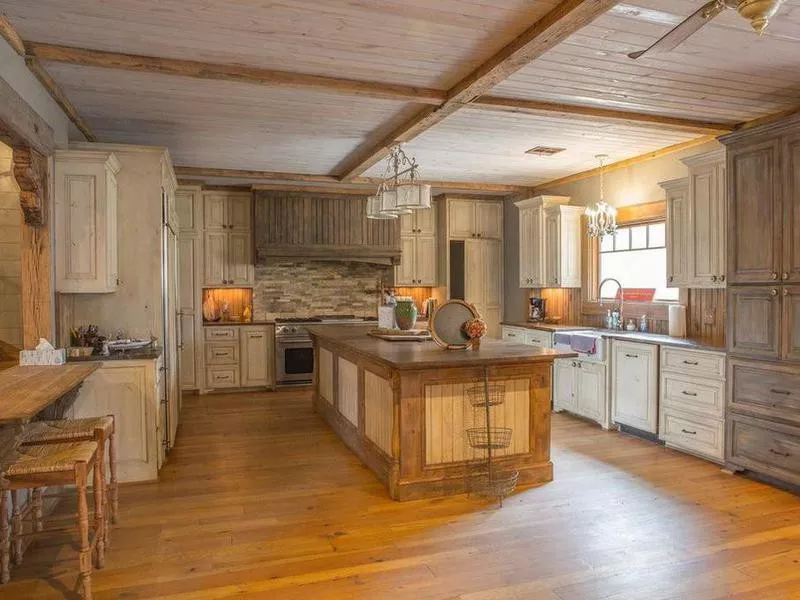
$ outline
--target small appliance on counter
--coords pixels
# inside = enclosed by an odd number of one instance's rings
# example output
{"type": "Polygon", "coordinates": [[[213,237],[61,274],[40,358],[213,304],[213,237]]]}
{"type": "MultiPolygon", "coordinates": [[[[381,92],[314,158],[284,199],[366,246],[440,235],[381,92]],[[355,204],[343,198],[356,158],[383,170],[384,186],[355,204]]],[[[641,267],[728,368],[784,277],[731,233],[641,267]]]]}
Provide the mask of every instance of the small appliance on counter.
{"type": "Polygon", "coordinates": [[[532,297],[528,300],[530,301],[529,312],[529,322],[544,322],[546,318],[546,299],[537,297],[532,297]]]}

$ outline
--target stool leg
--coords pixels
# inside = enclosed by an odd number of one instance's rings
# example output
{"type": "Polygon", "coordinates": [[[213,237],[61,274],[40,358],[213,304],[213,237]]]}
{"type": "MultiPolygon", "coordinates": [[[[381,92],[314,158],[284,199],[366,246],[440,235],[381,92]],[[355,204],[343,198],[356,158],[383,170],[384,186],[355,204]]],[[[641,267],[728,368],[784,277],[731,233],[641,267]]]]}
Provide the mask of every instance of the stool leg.
{"type": "Polygon", "coordinates": [[[79,533],[80,544],[79,565],[79,575],[78,586],[84,600],[92,600],[91,578],[92,560],[92,551],[89,541],[89,523],[87,497],[87,463],[77,463],[75,469],[75,477],[78,505],[78,518],[77,522],[79,533]]]}
{"type": "Polygon", "coordinates": [[[105,505],[103,482],[104,475],[99,461],[95,461],[93,468],[93,486],[95,527],[96,547],[96,568],[101,569],[105,566],[105,532],[106,526],[104,514],[104,503],[105,505]]]}
{"type": "Polygon", "coordinates": [[[15,565],[22,565],[22,517],[20,508],[19,495],[18,490],[11,490],[12,516],[12,558],[15,565]]]}
{"type": "Polygon", "coordinates": [[[111,501],[111,507],[112,523],[117,524],[119,520],[118,515],[118,492],[117,469],[116,447],[115,438],[116,431],[114,430],[109,436],[108,442],[109,448],[109,465],[111,484],[110,483],[111,501]]]}
{"type": "Polygon", "coordinates": [[[10,570],[9,566],[10,560],[10,536],[8,516],[8,495],[6,489],[0,490],[0,583],[4,584],[8,583],[10,576],[10,570]]]}
{"type": "Polygon", "coordinates": [[[34,532],[43,532],[43,492],[42,488],[35,488],[32,493],[32,502],[34,522],[34,532]]]}

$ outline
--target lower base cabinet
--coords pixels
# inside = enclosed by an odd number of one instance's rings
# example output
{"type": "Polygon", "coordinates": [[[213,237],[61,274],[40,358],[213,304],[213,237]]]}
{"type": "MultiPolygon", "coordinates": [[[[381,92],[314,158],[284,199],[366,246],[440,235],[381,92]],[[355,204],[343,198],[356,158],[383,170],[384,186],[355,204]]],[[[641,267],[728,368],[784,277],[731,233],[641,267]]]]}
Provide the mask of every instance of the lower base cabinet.
{"type": "Polygon", "coordinates": [[[554,360],[553,372],[553,394],[554,410],[558,412],[565,411],[573,413],[599,423],[604,428],[609,428],[609,414],[607,400],[607,382],[606,365],[597,362],[563,359],[554,360]]]}
{"type": "Polygon", "coordinates": [[[275,385],[275,325],[259,325],[206,326],[204,353],[205,357],[205,385],[207,390],[225,390],[245,388],[271,387],[275,385]]]}
{"type": "Polygon", "coordinates": [[[800,485],[800,427],[737,414],[730,414],[728,425],[728,461],[738,467],[754,471],[794,485],[800,485]]]}
{"type": "Polygon", "coordinates": [[[150,360],[127,360],[105,361],[102,366],[85,380],[73,405],[68,413],[70,418],[81,418],[111,415],[115,417],[118,476],[120,482],[152,481],[158,479],[158,471],[163,458],[162,430],[163,416],[159,375],[161,371],[162,358],[150,360]]]}
{"type": "Polygon", "coordinates": [[[614,423],[629,426],[642,431],[655,434],[658,430],[658,368],[659,346],[650,344],[613,340],[612,347],[612,417],[614,423]]]}

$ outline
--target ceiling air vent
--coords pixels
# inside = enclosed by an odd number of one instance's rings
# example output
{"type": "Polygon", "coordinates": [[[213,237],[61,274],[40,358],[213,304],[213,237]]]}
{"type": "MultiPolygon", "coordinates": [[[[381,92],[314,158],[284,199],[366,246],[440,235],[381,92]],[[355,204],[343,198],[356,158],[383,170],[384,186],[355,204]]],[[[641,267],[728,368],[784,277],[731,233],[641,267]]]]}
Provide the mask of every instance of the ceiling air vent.
{"type": "Polygon", "coordinates": [[[564,151],[565,148],[550,147],[544,146],[537,146],[526,151],[526,154],[529,154],[539,156],[552,156],[559,153],[564,151]]]}

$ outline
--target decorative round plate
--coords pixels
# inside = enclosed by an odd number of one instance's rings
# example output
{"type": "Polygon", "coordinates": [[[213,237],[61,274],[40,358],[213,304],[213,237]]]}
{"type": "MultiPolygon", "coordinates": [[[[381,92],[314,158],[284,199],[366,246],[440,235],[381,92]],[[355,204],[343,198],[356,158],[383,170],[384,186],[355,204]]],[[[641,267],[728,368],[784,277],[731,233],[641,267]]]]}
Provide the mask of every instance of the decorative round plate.
{"type": "Polygon", "coordinates": [[[463,330],[464,323],[474,318],[480,318],[479,314],[473,305],[461,300],[450,300],[439,307],[433,314],[430,320],[429,327],[433,340],[440,346],[446,349],[466,349],[472,346],[473,342],[463,330]]]}

